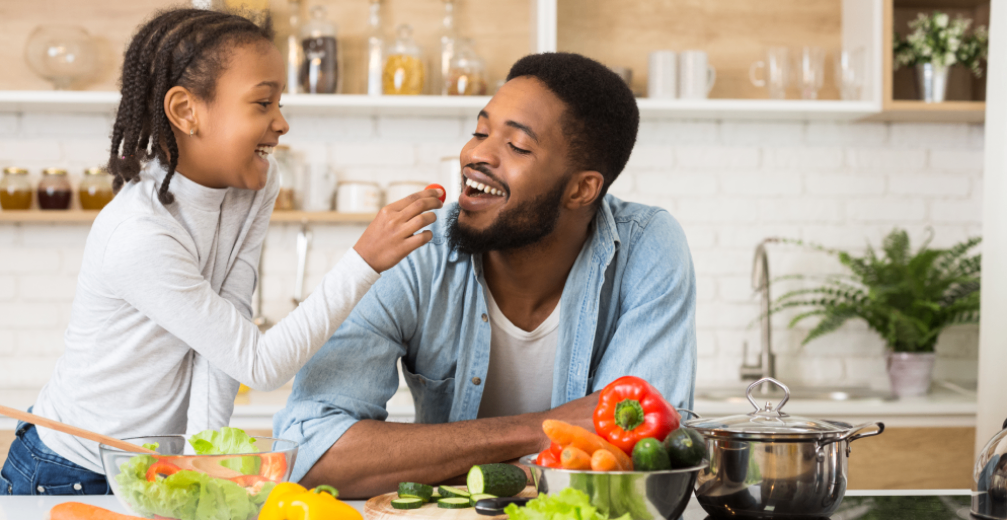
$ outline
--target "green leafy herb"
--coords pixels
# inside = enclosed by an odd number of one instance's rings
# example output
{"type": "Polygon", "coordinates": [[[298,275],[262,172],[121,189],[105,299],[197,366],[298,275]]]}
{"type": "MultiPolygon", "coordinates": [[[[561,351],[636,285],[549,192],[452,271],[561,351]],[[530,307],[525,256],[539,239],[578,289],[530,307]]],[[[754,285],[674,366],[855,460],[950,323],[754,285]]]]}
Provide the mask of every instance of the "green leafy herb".
{"type": "MultiPolygon", "coordinates": [[[[519,507],[514,504],[508,505],[505,510],[510,520],[609,520],[608,516],[591,504],[589,497],[586,493],[572,488],[566,488],[558,493],[549,495],[540,494],[538,498],[529,501],[525,507],[519,507]]],[[[627,513],[615,520],[631,520],[631,515],[627,513]]]]}
{"type": "Polygon", "coordinates": [[[155,451],[159,448],[159,443],[155,442],[156,443],[146,443],[142,444],[142,447],[150,450],[155,451]]]}
{"type": "MultiPolygon", "coordinates": [[[[804,310],[790,321],[790,328],[810,317],[821,317],[803,340],[802,345],[836,330],[849,319],[860,318],[884,339],[890,349],[896,352],[933,352],[939,334],[950,325],[978,322],[980,314],[980,290],[981,254],[968,255],[982,241],[978,237],[969,239],[948,249],[929,249],[929,238],[917,251],[912,251],[907,231],[895,229],[884,239],[880,255],[869,245],[865,255],[858,257],[846,252],[811,246],[836,257],[849,270],[849,274],[828,277],[823,286],[792,291],[780,296],[769,313],[776,313],[793,307],[804,310]]],[[[802,244],[798,241],[784,240],[783,242],[802,244]]],[[[803,279],[803,275],[786,278],[803,279]]]]}

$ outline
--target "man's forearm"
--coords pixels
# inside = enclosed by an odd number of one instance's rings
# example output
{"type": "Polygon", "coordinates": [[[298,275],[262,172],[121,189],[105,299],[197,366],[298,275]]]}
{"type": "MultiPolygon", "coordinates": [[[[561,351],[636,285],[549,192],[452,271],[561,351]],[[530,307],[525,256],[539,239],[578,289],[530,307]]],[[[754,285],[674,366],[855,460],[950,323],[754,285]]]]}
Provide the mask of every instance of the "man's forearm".
{"type": "Polygon", "coordinates": [[[367,420],[356,423],[321,457],[301,481],[307,487],[326,484],[339,488],[341,498],[366,498],[395,490],[399,482],[410,481],[429,483],[441,482],[465,473],[475,464],[508,461],[543,449],[549,443],[541,428],[543,414],[526,414],[517,416],[483,419],[443,424],[408,424],[367,420]]]}

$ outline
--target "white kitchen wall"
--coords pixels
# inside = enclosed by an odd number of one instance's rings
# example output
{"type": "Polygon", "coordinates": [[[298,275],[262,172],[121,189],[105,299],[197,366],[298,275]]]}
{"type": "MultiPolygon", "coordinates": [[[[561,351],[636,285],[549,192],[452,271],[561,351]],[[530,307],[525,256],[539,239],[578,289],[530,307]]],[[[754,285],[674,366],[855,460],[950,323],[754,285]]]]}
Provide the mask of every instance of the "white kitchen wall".
{"type": "MultiPolygon", "coordinates": [[[[758,349],[757,302],[752,295],[750,276],[753,248],[766,236],[779,236],[860,250],[868,240],[875,244],[895,226],[907,228],[918,244],[928,226],[934,228],[934,245],[945,246],[981,232],[983,125],[645,120],[631,162],[611,191],[621,198],[667,208],[685,228],[695,263],[698,287],[699,385],[718,385],[737,381],[743,342],[758,349]]],[[[60,352],[88,228],[84,225],[0,225],[0,388],[37,388],[44,384],[60,352]]],[[[436,180],[440,158],[457,153],[474,127],[470,119],[365,117],[320,118],[292,117],[290,135],[283,139],[311,161],[329,163],[342,180],[436,180]]],[[[0,166],[67,167],[76,172],[106,159],[110,119],[98,115],[34,114],[0,115],[0,166]]],[[[788,330],[782,318],[773,330],[780,377],[789,382],[884,386],[886,382],[882,341],[856,322],[835,333],[801,348],[802,330],[788,330]]],[[[291,310],[296,261],[294,245],[299,225],[273,225],[266,242],[262,280],[265,316],[275,321],[291,310]]],[[[973,326],[950,329],[940,341],[937,377],[974,385],[976,374],[977,329],[973,326]]],[[[314,243],[309,256],[307,284],[309,290],[356,240],[364,226],[314,225],[314,243]]],[[[837,273],[837,263],[826,255],[790,246],[775,245],[769,250],[772,275],[837,273]]]]}

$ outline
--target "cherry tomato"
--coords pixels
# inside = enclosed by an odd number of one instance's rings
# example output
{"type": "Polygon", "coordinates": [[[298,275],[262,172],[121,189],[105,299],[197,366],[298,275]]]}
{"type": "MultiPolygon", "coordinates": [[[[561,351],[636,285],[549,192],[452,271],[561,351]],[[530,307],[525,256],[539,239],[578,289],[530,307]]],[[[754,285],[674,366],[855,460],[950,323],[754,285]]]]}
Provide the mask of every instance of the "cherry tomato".
{"type": "Polygon", "coordinates": [[[441,192],[439,199],[443,204],[446,199],[446,191],[444,187],[438,184],[434,183],[427,186],[423,189],[439,189],[441,192]]]}

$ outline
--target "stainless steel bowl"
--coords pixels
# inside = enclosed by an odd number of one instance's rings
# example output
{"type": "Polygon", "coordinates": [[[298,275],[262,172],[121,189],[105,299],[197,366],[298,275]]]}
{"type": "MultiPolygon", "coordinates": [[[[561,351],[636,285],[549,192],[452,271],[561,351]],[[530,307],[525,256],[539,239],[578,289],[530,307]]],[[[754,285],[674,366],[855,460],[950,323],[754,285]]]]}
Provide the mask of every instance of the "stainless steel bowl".
{"type": "Polygon", "coordinates": [[[662,471],[601,472],[565,470],[545,467],[535,464],[537,454],[521,458],[520,463],[530,468],[532,477],[537,490],[542,493],[554,493],[566,488],[573,488],[585,492],[591,499],[592,504],[611,518],[616,518],[627,513],[635,520],[671,520],[678,519],[688,504],[698,473],[708,466],[704,463],[695,467],[662,471]]]}

